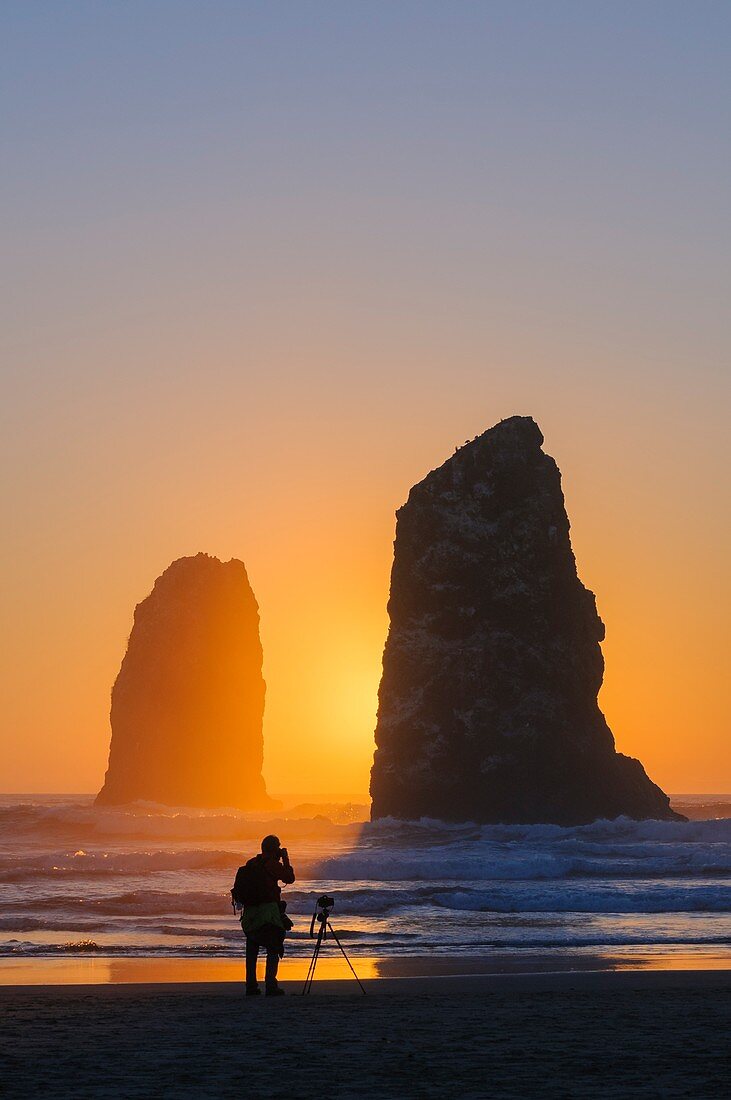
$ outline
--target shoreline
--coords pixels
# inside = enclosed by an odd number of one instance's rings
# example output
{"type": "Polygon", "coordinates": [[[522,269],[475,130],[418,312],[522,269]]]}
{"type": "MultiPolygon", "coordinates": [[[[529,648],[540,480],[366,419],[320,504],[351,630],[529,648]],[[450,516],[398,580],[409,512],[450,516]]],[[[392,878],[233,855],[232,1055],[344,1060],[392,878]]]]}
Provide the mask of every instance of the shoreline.
{"type": "MultiPolygon", "coordinates": [[[[380,989],[384,983],[459,981],[520,982],[531,978],[560,983],[580,977],[585,981],[632,976],[658,981],[657,975],[667,975],[686,984],[700,981],[731,985],[731,951],[691,952],[614,951],[577,954],[511,953],[459,957],[431,956],[393,957],[349,956],[360,979],[380,989]]],[[[244,958],[78,958],[0,959],[0,990],[101,986],[190,986],[222,988],[243,983],[244,958]]],[[[322,956],[317,963],[317,985],[355,985],[351,971],[342,956],[322,956]]],[[[303,983],[309,964],[309,957],[283,958],[278,975],[284,985],[303,983]]],[[[263,957],[259,967],[263,975],[263,957]]]]}
{"type": "MultiPolygon", "coordinates": [[[[731,970],[599,971],[585,970],[456,975],[405,976],[362,979],[362,991],[355,982],[317,976],[307,999],[324,997],[359,1001],[384,997],[410,1001],[424,997],[450,998],[505,996],[523,997],[540,994],[613,996],[629,993],[653,995],[665,992],[717,994],[731,989],[731,970]]],[[[25,1002],[32,1004],[76,1002],[81,997],[87,1004],[125,1001],[138,1002],[161,997],[223,1001],[237,1006],[246,1000],[242,981],[157,982],[45,985],[0,985],[0,1007],[25,1002]]],[[[303,979],[285,978],[279,983],[291,1001],[302,1000],[303,979]]],[[[259,983],[263,991],[263,973],[259,983]]]]}

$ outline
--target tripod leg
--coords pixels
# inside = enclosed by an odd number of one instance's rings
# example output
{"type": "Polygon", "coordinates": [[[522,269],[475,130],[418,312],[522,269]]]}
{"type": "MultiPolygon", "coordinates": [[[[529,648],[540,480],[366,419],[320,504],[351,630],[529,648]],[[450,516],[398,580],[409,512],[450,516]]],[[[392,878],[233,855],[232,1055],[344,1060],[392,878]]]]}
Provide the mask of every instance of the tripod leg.
{"type": "MultiPolygon", "coordinates": [[[[309,992],[309,987],[311,983],[311,978],[313,973],[314,965],[314,954],[310,961],[303,988],[301,992],[303,995],[309,992]]],[[[317,948],[315,948],[316,953],[317,948]]]]}
{"type": "Polygon", "coordinates": [[[335,940],[349,967],[364,996],[366,992],[356,973],[354,968],[341,943],[331,924],[328,923],[329,931],[335,940]]]}
{"type": "Polygon", "coordinates": [[[321,951],[323,938],[322,933],[318,934],[318,935],[310,966],[307,982],[307,988],[303,992],[311,993],[312,984],[314,979],[317,962],[321,951]]]}
{"type": "Polygon", "coordinates": [[[316,966],[319,955],[324,934],[324,922],[320,928],[311,960],[309,966],[304,985],[302,991],[302,995],[310,992],[314,976],[316,966]]]}
{"type": "Polygon", "coordinates": [[[302,991],[303,995],[309,992],[309,989],[311,985],[317,958],[319,951],[319,944],[316,944],[311,958],[302,991]]]}

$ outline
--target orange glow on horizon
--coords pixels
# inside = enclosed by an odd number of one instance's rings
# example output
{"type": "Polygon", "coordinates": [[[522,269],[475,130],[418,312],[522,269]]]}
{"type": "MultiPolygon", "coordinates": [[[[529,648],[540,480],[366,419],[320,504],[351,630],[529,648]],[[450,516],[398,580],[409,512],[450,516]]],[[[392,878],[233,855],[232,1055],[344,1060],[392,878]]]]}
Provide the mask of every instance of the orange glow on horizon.
{"type": "MultiPolygon", "coordinates": [[[[147,459],[120,515],[94,494],[69,517],[69,501],[50,502],[47,514],[34,514],[36,556],[46,552],[45,527],[54,528],[53,569],[36,570],[33,557],[17,557],[8,611],[14,627],[2,640],[5,667],[14,670],[4,706],[5,755],[1,786],[9,791],[97,792],[107,762],[109,694],[123,654],[134,608],[172,559],[201,550],[221,558],[240,557],[245,563],[260,609],[266,686],[264,776],[271,795],[367,799],[382,652],[388,625],[386,610],[396,510],[413,484],[452,453],[434,413],[432,421],[389,436],[378,467],[373,466],[369,440],[349,448],[339,442],[339,465],[333,466],[332,443],[310,437],[306,426],[262,469],[222,451],[216,478],[187,458],[182,468],[161,466],[152,481],[144,481],[147,459]],[[289,468],[290,455],[304,456],[296,469],[289,468]]],[[[596,593],[599,612],[607,625],[605,683],[599,698],[621,751],[640,758],[652,779],[670,793],[722,791],[731,786],[722,662],[724,631],[719,601],[710,601],[707,587],[721,571],[717,541],[703,528],[683,535],[694,542],[674,541],[674,519],[667,511],[678,481],[637,483],[631,447],[618,456],[614,439],[575,435],[572,425],[534,410],[546,437],[545,447],[562,469],[579,576],[596,593]]],[[[463,416],[453,412],[448,433],[458,442],[497,421],[504,410],[493,410],[456,435],[463,416]]],[[[132,475],[120,459],[116,497],[132,475]]]]}

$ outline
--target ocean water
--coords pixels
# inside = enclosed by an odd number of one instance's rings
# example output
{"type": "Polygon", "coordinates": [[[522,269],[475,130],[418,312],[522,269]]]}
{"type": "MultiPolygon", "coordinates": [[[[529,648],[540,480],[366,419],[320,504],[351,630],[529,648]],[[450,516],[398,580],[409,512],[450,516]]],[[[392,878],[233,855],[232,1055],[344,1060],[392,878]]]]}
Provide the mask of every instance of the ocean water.
{"type": "Polygon", "coordinates": [[[284,891],[295,927],[287,946],[288,956],[310,955],[309,923],[316,897],[327,892],[336,898],[332,922],[352,956],[484,956],[498,952],[715,954],[727,952],[731,941],[731,821],[728,796],[687,796],[674,804],[694,819],[684,823],[619,820],[578,827],[449,825],[436,821],[348,821],[353,808],[341,807],[333,816],[249,815],[231,811],[196,811],[140,805],[130,809],[95,809],[87,796],[0,796],[0,957],[234,957],[242,954],[242,933],[230,905],[229,892],[237,866],[257,851],[261,835],[275,831],[288,846],[298,882],[284,891]]]}

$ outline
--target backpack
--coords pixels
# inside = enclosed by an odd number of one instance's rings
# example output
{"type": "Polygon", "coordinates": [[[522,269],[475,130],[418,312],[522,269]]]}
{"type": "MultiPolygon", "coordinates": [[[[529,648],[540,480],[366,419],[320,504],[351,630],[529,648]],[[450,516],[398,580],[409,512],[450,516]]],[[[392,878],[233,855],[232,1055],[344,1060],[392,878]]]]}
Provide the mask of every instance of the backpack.
{"type": "Polygon", "coordinates": [[[237,871],[231,893],[232,905],[235,911],[239,910],[246,906],[261,904],[265,897],[267,890],[267,885],[262,857],[259,855],[251,859],[237,871]]]}

